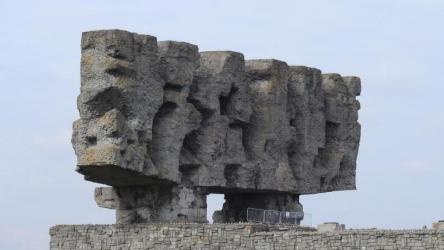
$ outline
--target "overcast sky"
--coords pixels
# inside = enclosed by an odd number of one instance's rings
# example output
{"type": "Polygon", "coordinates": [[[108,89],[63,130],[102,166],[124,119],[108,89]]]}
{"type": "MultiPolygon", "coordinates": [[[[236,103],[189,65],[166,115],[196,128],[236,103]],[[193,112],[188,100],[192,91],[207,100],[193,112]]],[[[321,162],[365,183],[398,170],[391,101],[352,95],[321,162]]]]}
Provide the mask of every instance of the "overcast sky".
{"type": "MultiPolygon", "coordinates": [[[[353,228],[418,228],[444,218],[444,169],[443,165],[444,91],[444,1],[437,0],[397,1],[258,1],[85,1],[34,1],[0,0],[0,35],[1,130],[0,203],[0,250],[48,249],[48,227],[58,224],[114,223],[114,211],[96,207],[93,197],[94,183],[87,183],[75,170],[75,156],[70,143],[72,121],[77,120],[76,98],[79,93],[80,41],[81,31],[116,28],[155,36],[160,40],[177,40],[197,44],[201,50],[230,50],[242,52],[247,59],[260,58],[273,58],[285,61],[291,65],[304,65],[318,68],[325,72],[335,72],[345,75],[356,75],[362,78],[362,89],[360,118],[362,134],[357,173],[357,190],[302,196],[301,201],[306,213],[312,214],[312,225],[327,221],[337,221],[353,228]]],[[[219,196],[209,198],[209,209],[220,208],[223,199],[219,196]]]]}

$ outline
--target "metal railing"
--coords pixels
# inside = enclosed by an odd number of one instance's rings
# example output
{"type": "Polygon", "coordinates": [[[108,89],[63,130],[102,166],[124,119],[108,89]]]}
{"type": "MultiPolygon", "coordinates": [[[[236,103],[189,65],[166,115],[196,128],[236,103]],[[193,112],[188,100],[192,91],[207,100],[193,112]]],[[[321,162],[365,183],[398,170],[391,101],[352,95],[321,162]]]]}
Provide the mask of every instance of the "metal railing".
{"type": "Polygon", "coordinates": [[[269,210],[254,208],[247,208],[247,221],[256,223],[277,224],[293,224],[300,225],[300,224],[304,225],[311,226],[311,215],[305,214],[301,211],[293,211],[295,212],[285,211],[269,210]],[[309,220],[304,220],[307,215],[309,220]],[[303,219],[305,223],[301,223],[303,219]]]}

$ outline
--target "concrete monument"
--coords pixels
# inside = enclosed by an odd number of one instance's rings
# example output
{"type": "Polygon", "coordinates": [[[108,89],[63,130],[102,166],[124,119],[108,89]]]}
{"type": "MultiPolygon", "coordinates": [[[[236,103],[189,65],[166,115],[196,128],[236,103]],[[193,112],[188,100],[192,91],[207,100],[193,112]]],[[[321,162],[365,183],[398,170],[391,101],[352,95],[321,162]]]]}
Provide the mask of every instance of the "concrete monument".
{"type": "Polygon", "coordinates": [[[286,211],[303,211],[298,196],[305,194],[355,189],[356,161],[360,137],[358,118],[359,102],[355,99],[361,92],[360,79],[354,76],[344,77],[338,74],[321,74],[320,70],[303,66],[290,66],[279,60],[245,60],[241,53],[229,51],[199,52],[197,45],[172,41],[157,41],[155,37],[118,30],[102,30],[82,33],[81,92],[78,98],[79,119],[74,122],[72,142],[77,156],[77,171],[85,176],[86,180],[111,186],[96,188],[95,199],[100,207],[116,209],[118,223],[134,223],[156,221],[172,222],[177,221],[206,222],[206,195],[214,193],[225,194],[225,203],[218,216],[222,222],[245,221],[247,207],[286,211]]]}

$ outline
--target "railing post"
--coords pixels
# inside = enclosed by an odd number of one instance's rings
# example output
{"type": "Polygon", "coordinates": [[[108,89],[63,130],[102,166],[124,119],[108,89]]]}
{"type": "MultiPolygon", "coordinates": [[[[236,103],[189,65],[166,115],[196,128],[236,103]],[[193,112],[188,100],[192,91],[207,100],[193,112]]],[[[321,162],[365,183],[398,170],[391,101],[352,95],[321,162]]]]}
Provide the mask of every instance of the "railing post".
{"type": "Polygon", "coordinates": [[[262,222],[265,223],[265,210],[263,210],[263,218],[262,222]]]}

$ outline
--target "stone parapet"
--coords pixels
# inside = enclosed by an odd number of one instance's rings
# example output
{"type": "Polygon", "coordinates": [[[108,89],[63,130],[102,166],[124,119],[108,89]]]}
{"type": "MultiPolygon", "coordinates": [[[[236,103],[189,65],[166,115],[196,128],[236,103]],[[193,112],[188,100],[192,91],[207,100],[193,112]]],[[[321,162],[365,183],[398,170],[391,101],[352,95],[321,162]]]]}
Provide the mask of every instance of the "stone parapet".
{"type": "Polygon", "coordinates": [[[72,250],[76,249],[91,250],[118,250],[129,249],[133,250],[160,249],[279,249],[305,249],[309,250],[330,249],[366,250],[377,249],[408,249],[412,250],[429,249],[444,249],[444,231],[434,230],[346,230],[322,233],[312,228],[300,227],[285,227],[277,225],[246,224],[242,223],[228,224],[160,223],[158,224],[132,224],[110,225],[60,225],[52,227],[50,231],[51,239],[50,250],[72,250]]]}

